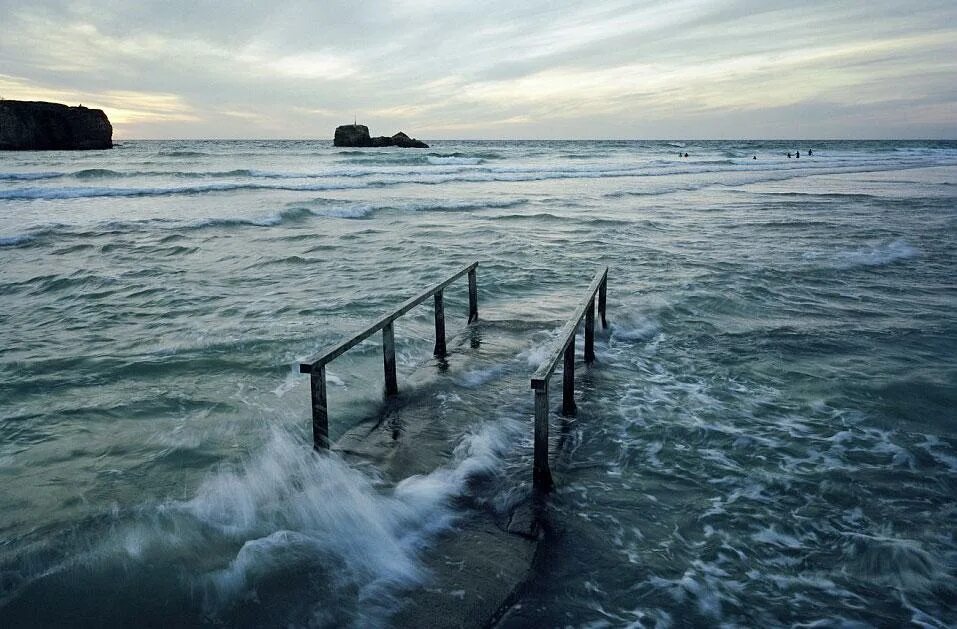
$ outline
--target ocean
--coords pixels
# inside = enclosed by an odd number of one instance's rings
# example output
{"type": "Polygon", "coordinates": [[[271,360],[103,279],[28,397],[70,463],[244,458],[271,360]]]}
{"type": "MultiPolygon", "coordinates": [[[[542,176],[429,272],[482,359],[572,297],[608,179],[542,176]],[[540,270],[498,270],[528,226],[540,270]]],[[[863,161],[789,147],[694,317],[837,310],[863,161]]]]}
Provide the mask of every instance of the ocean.
{"type": "MultiPolygon", "coordinates": [[[[501,627],[957,626],[957,141],[438,141],[423,150],[334,148],[329,141],[123,141],[113,151],[0,153],[0,626],[388,626],[416,591],[443,591],[429,555],[480,509],[498,513],[530,497],[532,414],[530,379],[597,269],[609,266],[608,330],[598,330],[596,364],[578,367],[577,415],[563,426],[551,459],[556,481],[529,580],[498,621],[501,627]],[[407,463],[404,479],[341,449],[323,456],[312,453],[308,377],[298,372],[300,362],[476,259],[482,340],[466,342],[467,293],[460,281],[446,290],[446,326],[459,363],[432,359],[432,308],[427,302],[395,322],[401,404],[430,409],[419,418],[429,429],[395,434],[436,455],[407,463]]],[[[380,350],[376,336],[328,365],[332,440],[384,411],[380,350]]],[[[560,404],[560,379],[553,381],[552,405],[560,404]]]]}

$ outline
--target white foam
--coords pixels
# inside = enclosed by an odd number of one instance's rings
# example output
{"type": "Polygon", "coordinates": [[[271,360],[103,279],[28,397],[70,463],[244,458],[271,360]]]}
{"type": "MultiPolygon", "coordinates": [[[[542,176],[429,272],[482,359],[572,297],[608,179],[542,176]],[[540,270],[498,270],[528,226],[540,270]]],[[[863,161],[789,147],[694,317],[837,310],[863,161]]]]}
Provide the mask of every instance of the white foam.
{"type": "Polygon", "coordinates": [[[445,200],[431,201],[411,201],[380,206],[383,208],[391,207],[398,210],[409,211],[454,211],[473,210],[491,208],[502,209],[514,207],[527,203],[527,199],[479,199],[466,201],[445,200]]]}
{"type": "Polygon", "coordinates": [[[363,218],[368,216],[374,212],[376,208],[370,204],[355,204],[336,207],[318,209],[312,210],[312,213],[317,216],[333,217],[338,218],[363,218]]]}
{"type": "Polygon", "coordinates": [[[427,160],[429,164],[438,165],[477,165],[483,163],[484,160],[480,158],[475,158],[457,157],[451,156],[447,157],[437,156],[428,156],[427,160]]]}
{"type": "Polygon", "coordinates": [[[764,543],[791,549],[797,549],[802,548],[801,542],[794,536],[777,531],[773,525],[771,527],[763,529],[757,533],[751,535],[752,539],[758,542],[764,543]]]}
{"type": "Polygon", "coordinates": [[[471,388],[476,388],[497,377],[504,372],[505,367],[501,365],[494,366],[482,369],[475,369],[464,372],[459,379],[461,385],[471,388]]]}
{"type": "Polygon", "coordinates": [[[619,323],[611,323],[612,338],[616,340],[631,341],[648,341],[658,334],[660,328],[656,322],[650,319],[629,320],[627,317],[619,323]]]}
{"type": "MultiPolygon", "coordinates": [[[[325,556],[336,557],[337,577],[360,587],[360,599],[382,600],[394,586],[421,583],[428,575],[416,557],[434,533],[450,526],[456,516],[450,500],[464,490],[469,477],[491,473],[501,465],[501,456],[514,442],[514,433],[521,430],[520,423],[506,420],[488,423],[462,439],[454,451],[450,463],[427,474],[408,477],[390,491],[378,490],[373,479],[347,466],[336,455],[318,456],[296,439],[276,430],[267,446],[240,469],[222,471],[206,479],[192,499],[175,507],[203,525],[243,544],[226,566],[196,577],[196,585],[205,593],[207,606],[215,610],[253,592],[260,579],[298,565],[308,565],[325,556]]],[[[133,558],[142,555],[143,541],[127,545],[133,558]]]]}
{"type": "Polygon", "coordinates": [[[931,435],[924,435],[925,441],[918,446],[926,452],[938,463],[948,468],[953,473],[957,473],[957,456],[939,450],[948,447],[938,437],[931,435]]]}
{"type": "Polygon", "coordinates": [[[919,250],[912,246],[902,239],[898,239],[891,242],[870,247],[839,253],[837,259],[839,267],[848,268],[859,266],[884,266],[898,261],[919,256],[919,250]]]}

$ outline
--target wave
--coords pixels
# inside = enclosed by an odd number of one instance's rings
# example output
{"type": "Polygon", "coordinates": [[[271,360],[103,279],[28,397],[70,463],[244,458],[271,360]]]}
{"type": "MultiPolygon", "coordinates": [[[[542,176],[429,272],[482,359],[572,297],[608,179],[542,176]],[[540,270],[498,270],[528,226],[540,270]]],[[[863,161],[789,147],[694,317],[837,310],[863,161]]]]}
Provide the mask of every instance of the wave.
{"type": "MultiPolygon", "coordinates": [[[[643,178],[680,175],[739,174],[750,175],[732,183],[740,185],[762,181],[787,179],[811,175],[853,173],[932,166],[925,161],[912,163],[896,160],[892,162],[880,161],[807,164],[784,163],[728,166],[688,163],[659,166],[636,166],[624,164],[609,164],[585,165],[575,168],[558,168],[519,166],[470,168],[467,163],[435,164],[435,169],[397,170],[343,169],[314,173],[274,172],[243,169],[221,172],[181,173],[119,173],[120,176],[155,174],[190,177],[237,177],[267,179],[303,179],[340,178],[363,179],[354,182],[324,181],[293,183],[250,181],[226,181],[184,186],[120,188],[106,186],[74,187],[31,187],[0,190],[0,199],[16,200],[183,195],[250,190],[314,191],[356,189],[404,185],[440,185],[450,183],[516,182],[564,179],[643,178]]],[[[78,172],[75,176],[94,178],[116,176],[118,171],[90,169],[78,172]]],[[[610,194],[615,196],[657,194],[666,194],[672,191],[624,190],[610,194]]],[[[477,159],[470,158],[423,156],[419,155],[407,159],[426,160],[431,159],[477,159]]],[[[712,181],[705,185],[714,185],[722,182],[712,181]]]]}
{"type": "Polygon", "coordinates": [[[426,159],[429,164],[436,165],[477,165],[485,162],[481,158],[473,157],[460,157],[450,156],[446,157],[436,156],[428,156],[426,159]]]}
{"type": "Polygon", "coordinates": [[[884,266],[898,261],[919,256],[919,250],[912,246],[902,239],[898,239],[889,243],[870,248],[864,248],[839,254],[839,261],[848,267],[859,266],[884,266]]]}
{"type": "Polygon", "coordinates": [[[94,179],[120,177],[125,176],[125,174],[114,170],[98,168],[87,169],[76,172],[72,174],[72,177],[79,179],[94,179]]]}
{"type": "Polygon", "coordinates": [[[504,209],[517,207],[527,203],[528,199],[514,199],[502,200],[486,199],[484,200],[454,201],[449,200],[441,201],[419,201],[402,204],[395,204],[388,206],[381,206],[397,210],[418,211],[456,211],[490,209],[504,209]]]}
{"type": "Polygon", "coordinates": [[[0,248],[7,247],[16,247],[33,242],[36,238],[36,236],[31,234],[18,234],[11,236],[0,236],[0,248]]]}
{"type": "Polygon", "coordinates": [[[762,196],[781,197],[812,197],[822,199],[855,200],[867,200],[877,198],[875,195],[860,193],[828,193],[798,192],[790,191],[788,192],[759,192],[762,196]]]}
{"type": "Polygon", "coordinates": [[[159,151],[157,155],[165,157],[201,157],[210,156],[210,153],[197,151],[177,150],[172,151],[159,151]]]}
{"type": "Polygon", "coordinates": [[[341,201],[335,200],[317,200],[313,202],[317,207],[306,208],[301,204],[296,204],[290,207],[293,209],[301,209],[315,216],[321,216],[335,218],[351,218],[355,219],[367,217],[375,211],[376,207],[370,204],[360,203],[347,204],[343,205],[341,201]]]}
{"type": "Polygon", "coordinates": [[[78,237],[99,236],[110,233],[121,233],[146,229],[181,230],[240,227],[271,227],[303,221],[313,217],[356,219],[366,218],[376,212],[387,210],[415,212],[444,211],[458,211],[513,208],[526,204],[528,199],[494,199],[463,201],[447,200],[394,202],[375,204],[348,202],[335,199],[317,199],[309,205],[298,203],[268,214],[255,217],[224,216],[203,218],[186,222],[177,219],[163,218],[146,219],[137,221],[109,221],[100,223],[73,225],[57,223],[41,226],[29,232],[0,237],[0,248],[13,248],[29,245],[46,236],[71,236],[78,237]]]}
{"type": "Polygon", "coordinates": [[[22,188],[0,191],[0,199],[15,200],[30,200],[39,199],[52,200],[103,197],[142,197],[197,194],[246,190],[270,190],[313,191],[358,188],[366,186],[326,183],[303,184],[297,185],[274,185],[250,183],[225,182],[191,186],[152,188],[79,187],[49,188],[22,188]]]}
{"type": "Polygon", "coordinates": [[[276,226],[288,222],[301,221],[316,214],[312,210],[300,207],[292,207],[258,218],[247,218],[225,217],[209,218],[196,221],[186,227],[195,228],[249,226],[266,227],[276,226]]]}
{"type": "Polygon", "coordinates": [[[899,261],[916,257],[920,255],[920,250],[901,239],[897,239],[890,242],[870,247],[860,248],[835,254],[824,254],[820,252],[808,252],[803,255],[804,259],[810,261],[819,260],[823,258],[828,266],[840,269],[849,269],[857,267],[877,267],[889,265],[899,261]]]}
{"type": "Polygon", "coordinates": [[[347,158],[338,161],[346,163],[369,165],[379,164],[386,165],[399,165],[403,164],[416,165],[461,165],[465,166],[482,164],[489,160],[500,160],[504,158],[500,153],[492,152],[473,152],[465,153],[461,152],[443,153],[434,152],[426,154],[401,151],[342,151],[337,154],[347,158]]]}
{"type": "Polygon", "coordinates": [[[58,178],[64,176],[64,173],[58,172],[41,172],[31,173],[0,173],[0,181],[28,181],[50,179],[58,178]]]}
{"type": "MultiPolygon", "coordinates": [[[[92,237],[155,228],[163,230],[184,230],[203,229],[213,227],[236,227],[240,226],[269,227],[277,226],[284,223],[299,222],[313,216],[336,216],[336,210],[318,211],[300,207],[291,207],[257,217],[211,217],[185,222],[181,220],[164,218],[133,221],[109,221],[93,224],[70,225],[58,223],[41,226],[29,232],[0,238],[0,247],[14,247],[27,245],[45,237],[92,237]]],[[[171,239],[176,239],[175,235],[165,238],[160,242],[167,242],[171,239]]],[[[350,213],[344,210],[342,215],[349,217],[350,213]]]]}
{"type": "MultiPolygon", "coordinates": [[[[276,429],[258,451],[242,462],[210,473],[188,499],[150,502],[129,510],[119,510],[31,552],[13,587],[6,589],[4,613],[11,626],[24,626],[37,618],[36,608],[64,587],[79,593],[70,609],[81,617],[98,617],[105,625],[122,624],[128,609],[148,609],[158,624],[177,626],[209,623],[231,625],[244,618],[242,606],[259,595],[277,601],[292,588],[312,592],[312,599],[303,605],[275,606],[270,620],[296,626],[321,617],[323,626],[385,626],[390,615],[402,605],[401,590],[422,584],[430,575],[420,556],[440,534],[455,525],[461,515],[456,499],[467,494],[471,482],[497,475],[524,426],[516,420],[489,421],[457,441],[446,463],[427,474],[413,475],[387,488],[375,477],[350,467],[334,453],[318,456],[297,437],[276,429]],[[122,573],[124,605],[104,607],[102,598],[90,595],[109,586],[122,573]],[[168,602],[156,610],[149,606],[155,597],[168,602]],[[321,589],[311,588],[313,579],[328,585],[321,589]]],[[[182,446],[173,455],[189,455],[194,448],[182,446]]]]}
{"type": "MultiPolygon", "coordinates": [[[[446,212],[492,209],[504,209],[518,207],[528,203],[527,199],[519,198],[517,199],[487,199],[455,201],[456,200],[412,201],[396,201],[376,204],[362,203],[347,203],[334,199],[316,199],[308,206],[308,211],[317,216],[344,218],[364,218],[374,213],[389,210],[403,212],[446,212]]],[[[304,207],[304,204],[295,204],[295,207],[304,207]]]]}

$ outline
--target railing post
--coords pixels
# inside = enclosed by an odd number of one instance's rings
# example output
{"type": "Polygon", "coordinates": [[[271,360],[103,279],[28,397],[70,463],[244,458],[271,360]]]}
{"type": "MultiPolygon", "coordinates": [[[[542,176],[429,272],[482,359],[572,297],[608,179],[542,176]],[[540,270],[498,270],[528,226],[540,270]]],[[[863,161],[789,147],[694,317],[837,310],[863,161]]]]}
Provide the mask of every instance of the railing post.
{"type": "Polygon", "coordinates": [[[574,399],[575,373],[575,338],[573,335],[564,353],[563,392],[562,411],[563,415],[573,415],[576,411],[576,405],[574,399]]]}
{"type": "Polygon", "coordinates": [[[394,395],[398,393],[396,373],[395,347],[393,322],[389,322],[382,330],[383,352],[385,383],[385,391],[387,395],[394,395]]]}
{"type": "Polygon", "coordinates": [[[329,449],[329,441],[328,412],[327,402],[325,366],[313,366],[310,378],[311,398],[313,421],[313,431],[314,449],[329,449]]]}
{"type": "Polygon", "coordinates": [[[549,427],[548,383],[546,379],[535,391],[534,401],[535,411],[534,452],[533,475],[533,488],[538,491],[547,492],[552,488],[552,479],[548,460],[549,450],[548,435],[549,427]]]}
{"type": "Polygon", "coordinates": [[[434,350],[434,355],[438,357],[443,357],[447,354],[444,309],[444,305],[443,292],[439,291],[434,296],[435,343],[434,350]]]}
{"type": "Polygon", "coordinates": [[[472,268],[468,273],[469,308],[468,324],[478,320],[477,284],[476,268],[472,268]]]}
{"type": "Polygon", "coordinates": [[[599,286],[598,306],[598,310],[602,326],[603,329],[607,329],[606,310],[607,284],[607,269],[599,286]]]}
{"type": "Polygon", "coordinates": [[[585,330],[584,353],[584,359],[586,363],[590,363],[595,360],[594,345],[594,330],[595,308],[595,300],[593,295],[589,300],[585,315],[585,330]]]}

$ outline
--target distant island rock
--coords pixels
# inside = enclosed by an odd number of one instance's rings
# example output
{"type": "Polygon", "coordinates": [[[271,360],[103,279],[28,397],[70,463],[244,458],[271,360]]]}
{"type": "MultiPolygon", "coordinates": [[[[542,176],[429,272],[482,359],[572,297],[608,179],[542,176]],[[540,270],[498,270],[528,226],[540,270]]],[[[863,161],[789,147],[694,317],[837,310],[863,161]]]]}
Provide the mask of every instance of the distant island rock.
{"type": "Polygon", "coordinates": [[[48,102],[32,101],[0,100],[0,150],[95,150],[112,148],[112,125],[103,110],[48,102]]]}
{"type": "Polygon", "coordinates": [[[428,144],[409,136],[401,131],[392,136],[383,136],[371,137],[367,126],[354,124],[352,125],[341,125],[336,128],[334,138],[334,146],[341,147],[386,147],[395,146],[405,148],[429,148],[428,144]]]}

